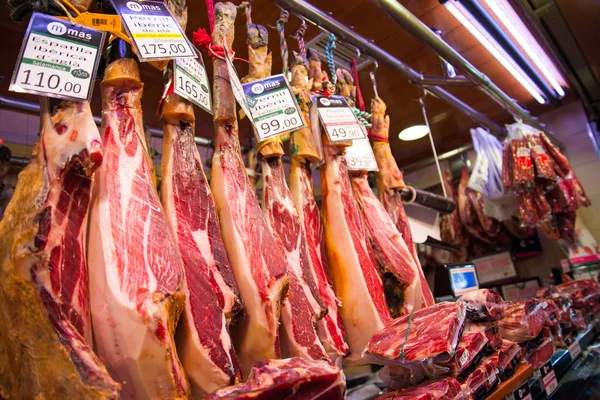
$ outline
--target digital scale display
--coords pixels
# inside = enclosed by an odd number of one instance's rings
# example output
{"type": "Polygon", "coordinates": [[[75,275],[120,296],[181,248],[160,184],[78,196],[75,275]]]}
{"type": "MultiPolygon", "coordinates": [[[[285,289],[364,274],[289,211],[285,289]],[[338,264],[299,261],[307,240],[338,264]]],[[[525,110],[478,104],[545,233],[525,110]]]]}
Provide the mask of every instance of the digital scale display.
{"type": "Polygon", "coordinates": [[[471,265],[458,266],[449,268],[448,269],[451,287],[454,294],[456,296],[462,295],[463,293],[479,289],[479,284],[477,274],[475,269],[475,265],[471,264],[471,265]]]}

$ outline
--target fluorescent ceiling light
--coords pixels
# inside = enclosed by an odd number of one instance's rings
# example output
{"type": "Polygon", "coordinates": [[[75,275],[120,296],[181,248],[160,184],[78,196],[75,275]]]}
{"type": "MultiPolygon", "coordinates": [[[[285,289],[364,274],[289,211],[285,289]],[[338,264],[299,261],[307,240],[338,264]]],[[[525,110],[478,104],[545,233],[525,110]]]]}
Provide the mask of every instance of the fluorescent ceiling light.
{"type": "Polygon", "coordinates": [[[474,24],[466,18],[463,14],[453,3],[449,1],[445,3],[446,7],[459,22],[497,59],[511,74],[539,103],[544,104],[545,100],[529,80],[508,58],[504,56],[480,30],[476,28],[474,24]]]}
{"type": "Polygon", "coordinates": [[[565,92],[549,69],[544,61],[538,56],[538,52],[534,50],[514,22],[510,20],[501,7],[497,4],[496,0],[486,0],[487,4],[492,10],[521,46],[550,83],[560,97],[565,97],[565,92]]]}
{"type": "Polygon", "coordinates": [[[405,129],[400,132],[398,136],[400,140],[407,141],[411,141],[419,139],[427,135],[429,131],[426,125],[415,125],[405,129]]]}

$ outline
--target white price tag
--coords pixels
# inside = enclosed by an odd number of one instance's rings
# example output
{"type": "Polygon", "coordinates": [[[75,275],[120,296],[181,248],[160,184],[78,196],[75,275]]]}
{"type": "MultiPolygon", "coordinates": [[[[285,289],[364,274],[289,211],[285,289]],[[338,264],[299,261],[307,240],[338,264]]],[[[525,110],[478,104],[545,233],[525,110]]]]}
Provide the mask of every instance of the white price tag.
{"type": "Polygon", "coordinates": [[[283,74],[279,74],[263,79],[247,83],[242,85],[244,93],[245,101],[250,111],[248,115],[254,127],[259,142],[286,132],[296,130],[302,127],[306,126],[301,114],[293,92],[286,78],[283,74]]]}
{"type": "Polygon", "coordinates": [[[378,167],[370,142],[368,138],[362,138],[360,139],[356,139],[352,141],[352,145],[346,148],[346,152],[345,156],[349,170],[356,170],[377,171],[378,167]]]}
{"type": "Polygon", "coordinates": [[[506,397],[512,399],[517,400],[532,400],[529,383],[526,380],[521,386],[512,392],[511,395],[510,395],[506,397]]]}
{"type": "Polygon", "coordinates": [[[546,394],[549,396],[557,389],[558,385],[558,381],[550,361],[548,361],[541,369],[541,375],[542,381],[546,394]]]}
{"type": "Polygon", "coordinates": [[[351,140],[366,138],[366,136],[353,112],[347,104],[346,100],[341,96],[334,96],[330,97],[317,97],[317,107],[319,116],[329,138],[332,143],[351,140]]]}
{"type": "Polygon", "coordinates": [[[206,70],[202,62],[192,58],[176,58],[174,62],[173,76],[175,93],[187,99],[212,115],[212,102],[206,70]]]}
{"type": "Polygon", "coordinates": [[[224,51],[226,64],[228,69],[229,77],[229,81],[231,85],[233,94],[237,101],[240,106],[246,115],[250,116],[251,114],[244,92],[244,88],[243,88],[234,66],[231,59],[227,45],[224,40],[223,45],[224,51]]]}
{"type": "Polygon", "coordinates": [[[568,350],[571,356],[572,360],[574,360],[580,355],[582,351],[580,345],[578,341],[574,339],[570,338],[571,339],[572,339],[572,342],[568,344],[568,350]]]}
{"type": "Polygon", "coordinates": [[[91,98],[95,78],[100,54],[104,41],[105,33],[79,25],[72,25],[68,22],[46,15],[33,12],[12,78],[10,86],[10,91],[33,93],[53,97],[81,101],[91,98]]]}
{"type": "Polygon", "coordinates": [[[111,0],[116,11],[121,17],[127,31],[132,40],[140,61],[151,61],[172,59],[180,57],[196,57],[196,54],[181,28],[169,10],[163,2],[143,0],[111,0]]]}

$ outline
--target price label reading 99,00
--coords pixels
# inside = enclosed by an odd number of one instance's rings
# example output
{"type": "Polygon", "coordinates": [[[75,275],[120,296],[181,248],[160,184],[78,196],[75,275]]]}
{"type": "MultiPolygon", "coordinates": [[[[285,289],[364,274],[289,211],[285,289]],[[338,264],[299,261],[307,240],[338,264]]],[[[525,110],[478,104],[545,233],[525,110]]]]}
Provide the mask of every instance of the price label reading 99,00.
{"type": "Polygon", "coordinates": [[[259,135],[266,137],[293,129],[301,124],[298,116],[292,116],[288,117],[284,117],[279,119],[272,119],[268,121],[263,122],[256,125],[259,135]]]}

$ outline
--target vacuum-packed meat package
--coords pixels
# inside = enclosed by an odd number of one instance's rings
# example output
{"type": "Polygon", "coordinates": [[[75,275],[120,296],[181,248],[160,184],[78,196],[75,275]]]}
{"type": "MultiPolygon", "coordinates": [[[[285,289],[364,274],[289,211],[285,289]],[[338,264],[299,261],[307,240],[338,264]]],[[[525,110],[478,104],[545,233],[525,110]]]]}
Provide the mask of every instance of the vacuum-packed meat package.
{"type": "Polygon", "coordinates": [[[517,343],[507,340],[503,340],[500,349],[493,353],[489,358],[494,364],[498,370],[500,379],[503,380],[509,379],[515,372],[522,358],[522,349],[517,343]]]}
{"type": "Polygon", "coordinates": [[[549,299],[542,299],[542,308],[546,315],[545,326],[551,327],[556,325],[560,322],[561,311],[557,305],[553,301],[549,299]]]}
{"type": "Polygon", "coordinates": [[[449,370],[449,375],[453,377],[464,378],[469,375],[478,364],[485,354],[487,343],[487,338],[483,332],[472,332],[470,333],[464,332],[458,343],[454,357],[448,362],[449,370]]]}
{"type": "Polygon", "coordinates": [[[502,319],[504,316],[504,302],[499,293],[494,290],[488,289],[480,289],[463,294],[459,300],[466,303],[466,308],[467,318],[473,321],[490,321],[502,319]]]}
{"type": "Polygon", "coordinates": [[[555,345],[551,336],[544,339],[541,344],[537,346],[534,350],[526,355],[527,362],[528,362],[532,365],[534,369],[537,369],[544,365],[551,357],[555,350],[555,345]]]}
{"type": "Polygon", "coordinates": [[[600,286],[598,282],[592,279],[585,280],[577,280],[565,282],[557,286],[558,290],[566,294],[570,299],[574,307],[579,308],[597,303],[600,296],[600,286]]]}
{"type": "Polygon", "coordinates": [[[551,286],[548,288],[539,289],[535,296],[541,300],[547,300],[551,301],[555,303],[559,310],[557,314],[558,319],[560,323],[566,323],[570,322],[570,312],[571,302],[569,296],[564,293],[560,291],[554,286],[551,286]]]}
{"type": "Polygon", "coordinates": [[[568,346],[565,340],[572,336],[571,335],[570,332],[564,332],[562,328],[563,324],[556,324],[550,328],[552,335],[553,340],[557,348],[567,348],[568,346]]]}
{"type": "Polygon", "coordinates": [[[282,360],[272,360],[256,363],[250,372],[246,382],[220,389],[209,395],[205,400],[257,400],[276,399],[280,400],[289,399],[329,399],[333,400],[344,399],[346,386],[344,374],[337,368],[322,360],[310,360],[296,357],[282,360]]]}
{"type": "Polygon", "coordinates": [[[479,365],[466,379],[461,385],[464,393],[466,400],[476,400],[483,399],[487,393],[489,393],[493,391],[498,383],[498,376],[497,369],[493,362],[487,358],[484,358],[479,365]]]}
{"type": "Polygon", "coordinates": [[[497,321],[481,322],[475,322],[467,321],[463,334],[464,336],[468,333],[478,332],[482,332],[485,334],[487,341],[486,349],[486,353],[489,354],[493,353],[495,350],[499,349],[502,344],[502,338],[497,321]]]}
{"type": "Polygon", "coordinates": [[[455,378],[445,378],[435,381],[426,383],[399,391],[390,392],[379,397],[375,400],[461,400],[465,398],[460,384],[455,378]]]}
{"type": "Polygon", "coordinates": [[[536,338],[541,331],[547,318],[540,301],[533,298],[528,298],[509,302],[505,304],[505,318],[499,321],[499,327],[502,338],[520,343],[536,338]]]}
{"type": "Polygon", "coordinates": [[[411,367],[420,364],[441,364],[449,361],[454,354],[460,337],[465,320],[465,304],[461,302],[442,302],[396,319],[390,324],[373,335],[363,353],[363,357],[367,362],[385,365],[395,365],[411,367]]]}
{"type": "Polygon", "coordinates": [[[580,310],[578,310],[571,308],[570,311],[570,317],[572,330],[573,332],[577,332],[586,328],[588,326],[587,325],[580,310]]]}

